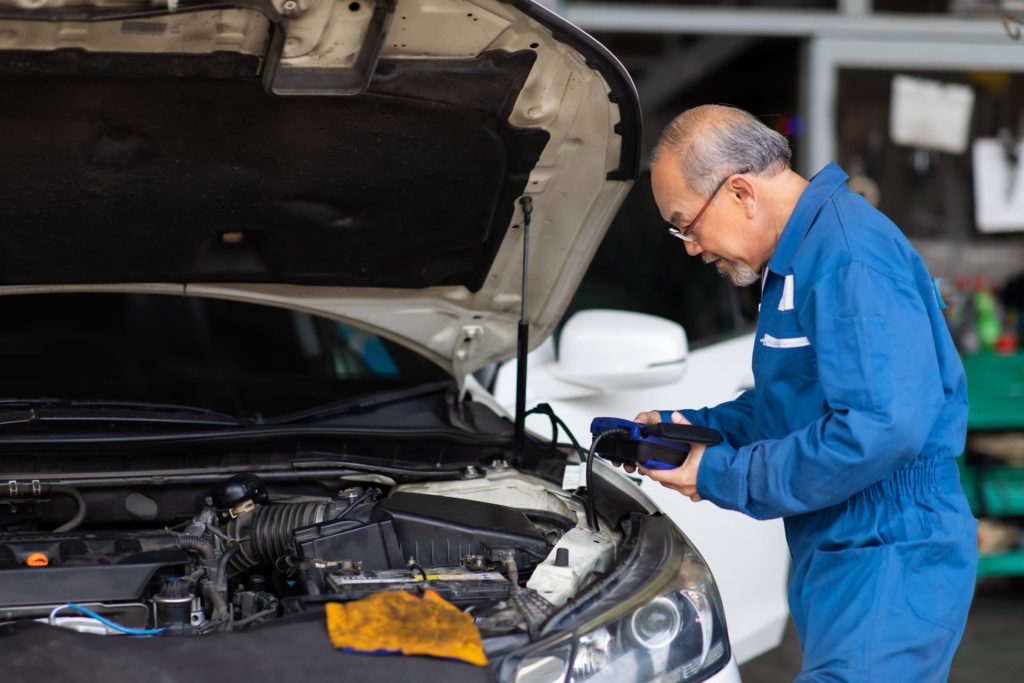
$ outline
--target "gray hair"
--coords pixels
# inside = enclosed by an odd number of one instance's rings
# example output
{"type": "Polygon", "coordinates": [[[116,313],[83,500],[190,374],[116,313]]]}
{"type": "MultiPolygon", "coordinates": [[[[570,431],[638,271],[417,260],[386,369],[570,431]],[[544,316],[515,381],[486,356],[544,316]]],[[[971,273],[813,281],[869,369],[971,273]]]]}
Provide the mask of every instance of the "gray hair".
{"type": "Polygon", "coordinates": [[[791,149],[785,137],[765,125],[746,111],[723,105],[704,105],[686,111],[674,119],[663,132],[652,154],[652,165],[656,164],[664,155],[669,154],[677,161],[687,187],[702,195],[709,195],[723,179],[735,173],[751,173],[771,177],[788,168],[791,160],[791,149]]]}

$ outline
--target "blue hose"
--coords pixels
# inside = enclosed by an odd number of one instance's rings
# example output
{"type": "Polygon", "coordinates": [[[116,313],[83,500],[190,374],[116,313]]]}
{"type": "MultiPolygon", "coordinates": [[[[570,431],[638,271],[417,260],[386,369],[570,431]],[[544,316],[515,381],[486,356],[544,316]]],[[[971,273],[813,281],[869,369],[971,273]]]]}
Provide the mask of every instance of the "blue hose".
{"type": "Polygon", "coordinates": [[[152,629],[139,629],[127,627],[113,622],[86,607],[72,603],[55,608],[50,614],[51,623],[59,611],[68,609],[79,612],[98,621],[108,627],[126,634],[140,636],[157,635],[166,630],[162,628],[152,629]]]}

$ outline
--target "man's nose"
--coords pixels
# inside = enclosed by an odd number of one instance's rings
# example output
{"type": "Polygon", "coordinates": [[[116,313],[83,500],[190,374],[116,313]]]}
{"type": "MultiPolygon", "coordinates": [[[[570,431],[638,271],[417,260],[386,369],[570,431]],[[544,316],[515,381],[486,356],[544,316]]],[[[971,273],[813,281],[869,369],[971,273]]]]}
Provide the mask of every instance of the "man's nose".
{"type": "Polygon", "coordinates": [[[696,241],[688,241],[684,243],[685,249],[690,256],[696,256],[704,252],[703,250],[696,241]]]}

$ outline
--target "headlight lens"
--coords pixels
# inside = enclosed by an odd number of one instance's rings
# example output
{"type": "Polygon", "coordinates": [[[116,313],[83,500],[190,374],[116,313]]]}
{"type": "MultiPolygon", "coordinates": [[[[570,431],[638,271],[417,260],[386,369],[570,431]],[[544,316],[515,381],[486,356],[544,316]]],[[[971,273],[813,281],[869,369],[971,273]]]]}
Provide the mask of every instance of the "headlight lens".
{"type": "Polygon", "coordinates": [[[681,611],[677,601],[669,597],[660,597],[634,612],[629,623],[629,634],[631,639],[639,645],[648,649],[659,649],[671,643],[679,632],[681,625],[681,611]]]}
{"type": "Polygon", "coordinates": [[[662,586],[656,590],[635,590],[637,577],[636,567],[622,569],[621,586],[611,588],[595,607],[604,606],[609,619],[586,619],[586,611],[581,615],[587,624],[584,632],[571,639],[562,638],[557,643],[519,660],[513,680],[517,683],[591,683],[635,681],[662,681],[697,682],[720,670],[727,662],[729,655],[728,641],[719,595],[704,560],[673,527],[675,552],[666,552],[660,568],[674,562],[674,571],[657,571],[647,556],[641,564],[661,578],[662,586]],[[618,588],[635,588],[625,600],[618,588]]]}
{"type": "Polygon", "coordinates": [[[715,616],[706,595],[690,590],[677,590],[668,595],[663,595],[636,610],[628,617],[579,637],[568,680],[575,682],[599,683],[605,681],[692,681],[719,662],[726,652],[724,638],[715,639],[715,616]]]}

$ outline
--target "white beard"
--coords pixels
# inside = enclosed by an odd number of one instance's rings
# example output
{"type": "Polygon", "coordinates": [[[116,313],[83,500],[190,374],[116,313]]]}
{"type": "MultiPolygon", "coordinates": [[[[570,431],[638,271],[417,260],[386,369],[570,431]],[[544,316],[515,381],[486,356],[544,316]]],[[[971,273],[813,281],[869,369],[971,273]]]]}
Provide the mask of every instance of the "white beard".
{"type": "Polygon", "coordinates": [[[726,273],[729,279],[735,286],[741,287],[745,287],[753,284],[760,279],[760,274],[754,271],[748,266],[742,263],[730,262],[731,272],[726,273]]]}
{"type": "MultiPolygon", "coordinates": [[[[760,279],[760,275],[747,265],[737,261],[733,261],[719,257],[714,265],[722,276],[728,278],[732,284],[738,287],[745,287],[755,283],[760,279]]],[[[706,255],[703,257],[704,263],[709,263],[713,258],[706,255]]]]}

